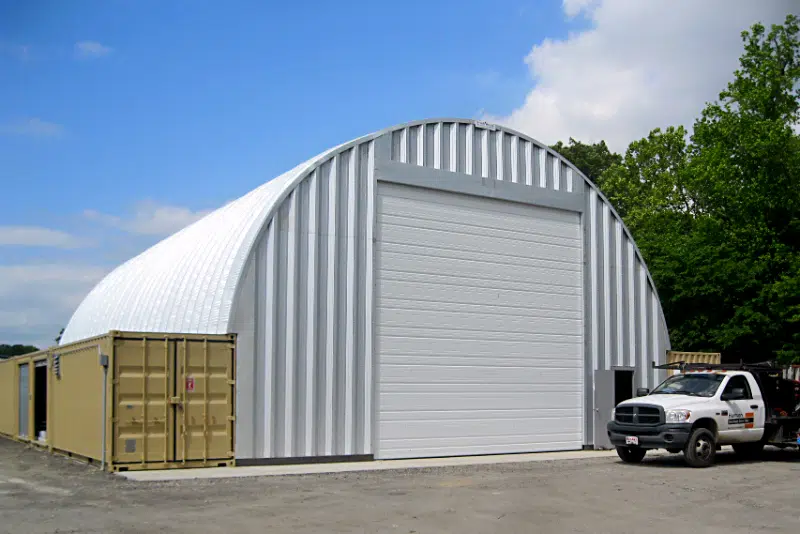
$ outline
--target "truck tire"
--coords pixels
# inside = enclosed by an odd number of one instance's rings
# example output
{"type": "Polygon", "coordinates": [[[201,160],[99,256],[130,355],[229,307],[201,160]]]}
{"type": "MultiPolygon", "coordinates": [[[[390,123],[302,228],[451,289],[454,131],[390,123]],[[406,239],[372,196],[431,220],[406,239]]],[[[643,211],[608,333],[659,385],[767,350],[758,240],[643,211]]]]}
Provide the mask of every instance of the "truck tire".
{"type": "Polygon", "coordinates": [[[616,449],[618,456],[626,463],[640,463],[646,455],[646,450],[638,447],[627,447],[618,446],[616,449]]]}
{"type": "Polygon", "coordinates": [[[732,446],[734,451],[737,455],[747,459],[753,459],[758,457],[763,451],[765,445],[763,441],[757,441],[759,442],[743,443],[733,444],[732,446]]]}
{"type": "Polygon", "coordinates": [[[692,433],[684,449],[684,455],[686,463],[692,467],[703,468],[711,466],[714,462],[716,451],[715,435],[709,430],[705,428],[696,428],[692,433]]]}

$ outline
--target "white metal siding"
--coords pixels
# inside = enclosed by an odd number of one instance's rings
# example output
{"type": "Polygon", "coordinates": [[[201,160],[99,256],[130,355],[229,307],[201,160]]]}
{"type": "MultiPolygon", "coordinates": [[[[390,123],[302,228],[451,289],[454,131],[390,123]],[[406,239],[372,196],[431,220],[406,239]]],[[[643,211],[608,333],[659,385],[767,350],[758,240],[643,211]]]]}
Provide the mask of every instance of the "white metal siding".
{"type": "Polygon", "coordinates": [[[583,445],[583,312],[582,237],[579,214],[456,194],[381,183],[378,188],[377,221],[376,351],[379,364],[379,458],[391,458],[577,449],[583,445]]]}

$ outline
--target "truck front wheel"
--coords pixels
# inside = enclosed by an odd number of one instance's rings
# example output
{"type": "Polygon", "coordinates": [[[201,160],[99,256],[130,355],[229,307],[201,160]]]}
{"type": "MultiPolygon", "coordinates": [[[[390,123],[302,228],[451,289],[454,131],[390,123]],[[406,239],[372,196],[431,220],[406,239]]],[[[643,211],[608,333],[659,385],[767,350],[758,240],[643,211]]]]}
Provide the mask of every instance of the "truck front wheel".
{"type": "Polygon", "coordinates": [[[646,450],[638,447],[627,447],[618,446],[616,449],[618,456],[626,463],[640,463],[646,455],[646,450]]]}
{"type": "Polygon", "coordinates": [[[684,449],[684,455],[686,463],[692,467],[709,467],[714,463],[716,448],[715,436],[711,431],[705,428],[696,428],[692,433],[684,449]]]}

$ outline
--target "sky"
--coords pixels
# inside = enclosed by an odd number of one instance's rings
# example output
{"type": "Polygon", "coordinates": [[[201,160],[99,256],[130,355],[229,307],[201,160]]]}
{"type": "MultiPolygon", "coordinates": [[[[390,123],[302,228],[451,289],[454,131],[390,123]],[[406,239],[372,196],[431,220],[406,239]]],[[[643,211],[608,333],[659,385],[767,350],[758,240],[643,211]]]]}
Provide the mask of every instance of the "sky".
{"type": "Polygon", "coordinates": [[[303,3],[240,1],[232,2],[149,0],[0,1],[0,343],[28,343],[48,347],[87,292],[111,269],[200,217],[330,147],[394,124],[430,117],[476,118],[506,124],[548,144],[572,138],[591,143],[603,139],[617,152],[655,128],[690,123],[731,78],[742,50],[740,32],[755,22],[780,23],[788,12],[800,13],[797,0],[515,0],[492,2],[473,0],[408,0],[402,3],[364,1],[303,3]]]}

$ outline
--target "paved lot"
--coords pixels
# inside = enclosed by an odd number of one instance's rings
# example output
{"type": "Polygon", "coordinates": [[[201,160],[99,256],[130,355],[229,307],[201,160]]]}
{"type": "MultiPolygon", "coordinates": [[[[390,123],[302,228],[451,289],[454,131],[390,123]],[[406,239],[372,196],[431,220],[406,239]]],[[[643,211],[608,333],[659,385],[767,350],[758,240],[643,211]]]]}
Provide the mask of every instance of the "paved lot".
{"type": "Polygon", "coordinates": [[[271,534],[313,532],[452,533],[533,532],[638,533],[657,530],[684,530],[704,533],[797,532],[800,525],[800,454],[796,451],[771,451],[763,462],[742,463],[731,454],[721,454],[719,465],[708,470],[686,469],[677,456],[652,458],[639,466],[626,466],[611,458],[398,471],[144,483],[132,482],[0,439],[0,533],[152,533],[157,532],[204,533],[267,532],[271,534]]]}

